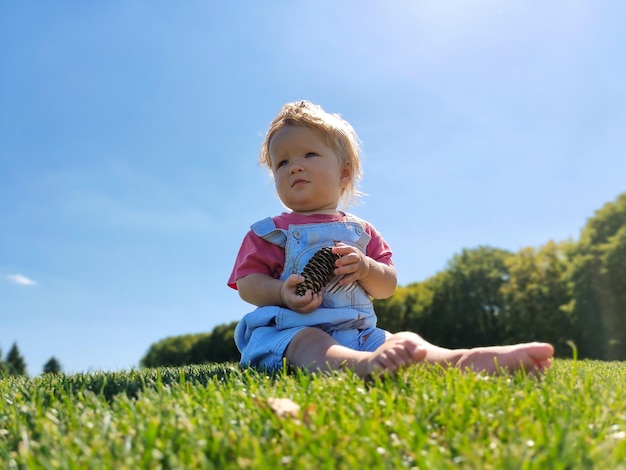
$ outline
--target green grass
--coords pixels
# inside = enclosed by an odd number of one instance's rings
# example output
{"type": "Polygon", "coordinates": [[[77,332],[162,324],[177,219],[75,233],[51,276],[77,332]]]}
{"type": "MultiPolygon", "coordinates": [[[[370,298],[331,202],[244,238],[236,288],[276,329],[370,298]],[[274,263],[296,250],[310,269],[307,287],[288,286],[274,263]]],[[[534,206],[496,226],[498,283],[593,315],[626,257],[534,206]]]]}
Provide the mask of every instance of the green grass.
{"type": "Polygon", "coordinates": [[[299,372],[270,377],[256,371],[243,371],[233,365],[154,369],[126,372],[0,380],[0,468],[113,468],[117,469],[164,468],[421,468],[509,468],[513,469],[536,468],[626,468],[626,363],[558,360],[542,380],[526,377],[486,377],[430,367],[414,367],[393,378],[365,382],[349,372],[313,376],[299,372]],[[271,406],[272,398],[288,398],[300,406],[299,410],[282,415],[271,406]]]}

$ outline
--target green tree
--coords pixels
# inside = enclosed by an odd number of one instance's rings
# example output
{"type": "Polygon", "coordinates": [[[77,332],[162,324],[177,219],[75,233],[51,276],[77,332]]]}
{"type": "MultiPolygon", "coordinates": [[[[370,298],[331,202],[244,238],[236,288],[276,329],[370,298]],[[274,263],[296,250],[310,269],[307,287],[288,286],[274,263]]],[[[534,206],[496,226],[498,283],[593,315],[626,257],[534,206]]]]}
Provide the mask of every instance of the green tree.
{"type": "Polygon", "coordinates": [[[217,325],[208,336],[204,336],[195,343],[192,349],[192,355],[195,363],[217,363],[238,361],[240,358],[240,354],[234,342],[234,330],[237,322],[229,324],[217,325]]]}
{"type": "Polygon", "coordinates": [[[508,282],[501,287],[507,306],[502,328],[507,332],[504,342],[513,343],[539,340],[551,342],[555,347],[557,355],[568,356],[572,354],[567,342],[574,339],[573,322],[566,308],[571,300],[566,276],[570,262],[567,254],[574,243],[570,242],[557,243],[550,241],[539,249],[525,248],[507,258],[505,262],[509,275],[508,282]]]}
{"type": "Polygon", "coordinates": [[[409,288],[400,286],[396,290],[393,296],[386,299],[376,299],[373,301],[374,307],[378,320],[378,326],[392,332],[396,332],[406,330],[407,320],[408,303],[407,299],[409,288]]]}
{"type": "Polygon", "coordinates": [[[18,376],[26,376],[26,364],[24,359],[20,353],[17,343],[13,343],[12,347],[7,354],[6,361],[7,366],[9,375],[18,376]]]}
{"type": "Polygon", "coordinates": [[[416,332],[432,343],[446,347],[457,348],[501,343],[505,337],[506,333],[503,323],[505,319],[506,300],[500,288],[507,283],[509,275],[505,261],[511,253],[507,251],[485,246],[481,246],[475,249],[465,249],[450,260],[445,270],[438,273],[425,281],[398,288],[395,294],[388,299],[375,301],[374,305],[379,319],[379,326],[390,331],[408,330],[416,332]]]}
{"type": "Polygon", "coordinates": [[[506,304],[500,287],[508,281],[508,271],[504,260],[512,253],[507,251],[487,246],[481,246],[474,249],[466,249],[452,258],[446,269],[429,280],[432,291],[432,306],[430,312],[424,320],[421,333],[427,340],[444,347],[461,348],[503,343],[505,332],[502,325],[506,304]]]}
{"type": "Polygon", "coordinates": [[[420,332],[423,328],[423,326],[429,319],[432,313],[433,293],[431,280],[427,280],[423,282],[412,283],[405,287],[399,286],[393,296],[387,299],[379,300],[374,300],[374,306],[378,319],[378,326],[391,332],[408,331],[420,332]]]}
{"type": "Polygon", "coordinates": [[[602,252],[602,257],[604,284],[604,297],[605,321],[607,332],[607,355],[610,360],[626,360],[626,223],[614,236],[610,237],[602,252]]]}
{"type": "Polygon", "coordinates": [[[175,366],[180,366],[194,363],[192,356],[192,350],[195,343],[202,337],[209,334],[190,334],[168,337],[157,342],[151,345],[147,353],[140,361],[140,365],[144,367],[175,366]]]}
{"type": "Polygon", "coordinates": [[[44,364],[43,369],[43,373],[46,374],[51,374],[60,373],[61,371],[61,365],[59,361],[53,356],[44,364]]]}
{"type": "Polygon", "coordinates": [[[572,301],[569,308],[577,330],[577,343],[581,356],[600,359],[621,360],[626,359],[626,298],[625,267],[626,243],[626,192],[618,197],[615,202],[607,203],[588,220],[582,231],[579,242],[572,251],[572,265],[568,274],[572,296],[572,301]]]}
{"type": "Polygon", "coordinates": [[[237,322],[216,326],[211,333],[193,334],[169,337],[151,345],[147,353],[139,362],[142,367],[178,366],[194,364],[238,361],[240,356],[234,342],[234,329],[237,322]]]}

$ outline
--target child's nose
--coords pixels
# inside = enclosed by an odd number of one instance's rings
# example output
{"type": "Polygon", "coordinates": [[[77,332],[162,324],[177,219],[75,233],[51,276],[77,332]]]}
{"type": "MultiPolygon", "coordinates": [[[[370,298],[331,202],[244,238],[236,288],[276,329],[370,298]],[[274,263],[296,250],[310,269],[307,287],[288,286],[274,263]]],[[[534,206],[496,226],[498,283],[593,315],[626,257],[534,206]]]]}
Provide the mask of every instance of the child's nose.
{"type": "Polygon", "coordinates": [[[291,174],[294,174],[303,170],[302,166],[299,162],[295,162],[291,164],[290,171],[291,174]]]}

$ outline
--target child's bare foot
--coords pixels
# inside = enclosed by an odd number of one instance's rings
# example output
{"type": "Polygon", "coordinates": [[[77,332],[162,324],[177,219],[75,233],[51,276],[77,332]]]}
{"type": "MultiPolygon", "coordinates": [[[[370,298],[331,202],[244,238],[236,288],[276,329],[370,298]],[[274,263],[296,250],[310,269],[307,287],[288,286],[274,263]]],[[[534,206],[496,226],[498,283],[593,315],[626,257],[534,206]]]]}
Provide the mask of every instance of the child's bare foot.
{"type": "Polygon", "coordinates": [[[468,368],[478,372],[495,373],[505,369],[510,373],[523,369],[530,374],[534,374],[545,371],[551,364],[551,359],[554,353],[554,349],[551,344],[534,342],[535,343],[525,343],[507,346],[483,347],[471,349],[464,353],[456,363],[456,367],[463,369],[468,368]]]}
{"type": "Polygon", "coordinates": [[[424,360],[427,352],[423,347],[423,342],[419,336],[411,333],[398,333],[391,336],[380,346],[366,357],[357,362],[354,369],[357,374],[362,377],[366,377],[373,373],[379,373],[386,372],[392,374],[397,372],[399,368],[420,362],[424,360]]]}

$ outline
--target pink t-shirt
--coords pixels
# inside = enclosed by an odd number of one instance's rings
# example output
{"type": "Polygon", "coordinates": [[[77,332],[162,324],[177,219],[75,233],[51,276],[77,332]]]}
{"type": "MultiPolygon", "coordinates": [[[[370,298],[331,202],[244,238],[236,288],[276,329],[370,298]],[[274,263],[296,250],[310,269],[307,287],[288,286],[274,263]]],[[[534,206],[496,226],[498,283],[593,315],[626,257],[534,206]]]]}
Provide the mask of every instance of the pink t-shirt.
{"type": "MultiPolygon", "coordinates": [[[[237,290],[236,281],[241,278],[250,274],[257,273],[265,274],[277,279],[281,276],[284,266],[285,257],[284,248],[267,241],[250,230],[245,236],[236,259],[234,267],[228,281],[228,286],[237,290]]],[[[322,214],[306,215],[290,213],[284,213],[272,218],[277,228],[288,229],[290,225],[299,225],[313,223],[341,222],[347,220],[346,214],[340,213],[333,215],[322,214]]],[[[392,253],[390,248],[376,229],[368,223],[359,219],[363,226],[364,231],[371,237],[371,241],[367,244],[366,255],[376,261],[392,266],[392,253]]]]}

